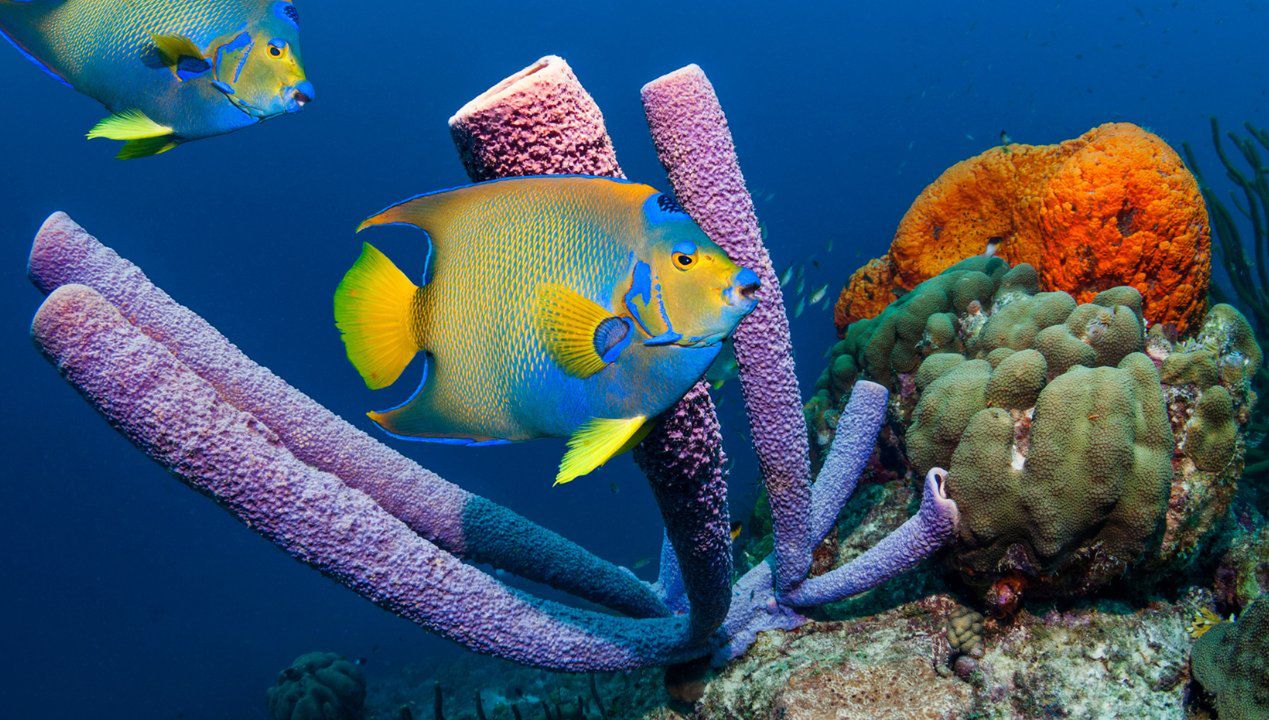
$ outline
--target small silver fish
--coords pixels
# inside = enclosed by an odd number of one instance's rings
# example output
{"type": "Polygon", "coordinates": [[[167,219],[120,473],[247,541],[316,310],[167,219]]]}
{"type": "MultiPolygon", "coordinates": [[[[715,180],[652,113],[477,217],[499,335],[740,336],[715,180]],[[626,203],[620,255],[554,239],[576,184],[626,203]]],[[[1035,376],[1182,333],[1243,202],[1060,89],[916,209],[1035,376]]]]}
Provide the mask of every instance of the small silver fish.
{"type": "Polygon", "coordinates": [[[829,283],[826,283],[813,292],[809,299],[809,304],[814,305],[818,303],[825,298],[829,287],[829,283]]]}

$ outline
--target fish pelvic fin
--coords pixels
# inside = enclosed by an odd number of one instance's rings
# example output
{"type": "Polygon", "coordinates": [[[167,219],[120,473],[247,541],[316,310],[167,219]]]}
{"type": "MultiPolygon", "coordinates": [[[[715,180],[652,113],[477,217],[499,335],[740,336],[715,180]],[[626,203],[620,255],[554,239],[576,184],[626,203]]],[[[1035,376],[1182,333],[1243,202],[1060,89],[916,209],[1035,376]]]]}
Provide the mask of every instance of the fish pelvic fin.
{"type": "Polygon", "coordinates": [[[536,323],[549,356],[568,374],[583,379],[592,376],[617,359],[630,341],[633,327],[628,319],[617,317],[610,311],[565,285],[553,283],[544,283],[538,287],[536,306],[536,323]]]}
{"type": "Polygon", "coordinates": [[[121,160],[130,160],[162,154],[175,148],[179,144],[170,136],[159,136],[161,137],[127,141],[115,157],[121,160]]]}
{"type": "Polygon", "coordinates": [[[115,113],[97,123],[87,134],[88,139],[106,138],[106,139],[127,141],[151,139],[174,135],[174,129],[160,124],[148,117],[143,111],[133,109],[115,113]]]}
{"type": "Polygon", "coordinates": [[[595,418],[582,425],[569,439],[567,452],[561,461],[554,485],[566,484],[595,470],[613,457],[633,448],[652,429],[645,416],[640,415],[635,417],[615,419],[595,418]]]}
{"type": "Polygon", "coordinates": [[[364,243],[361,254],[337,287],[334,298],[334,315],[349,359],[370,389],[380,389],[394,384],[419,350],[411,322],[413,300],[419,288],[379,250],[368,243],[364,243]]]}

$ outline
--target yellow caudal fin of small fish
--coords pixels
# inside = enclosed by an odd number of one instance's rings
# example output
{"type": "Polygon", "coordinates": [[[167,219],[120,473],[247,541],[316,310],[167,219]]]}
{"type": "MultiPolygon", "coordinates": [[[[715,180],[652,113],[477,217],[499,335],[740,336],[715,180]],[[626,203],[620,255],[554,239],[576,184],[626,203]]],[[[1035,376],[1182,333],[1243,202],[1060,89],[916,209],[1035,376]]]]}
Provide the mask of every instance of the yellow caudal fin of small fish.
{"type": "Polygon", "coordinates": [[[642,439],[652,427],[645,416],[637,416],[630,418],[612,419],[596,418],[589,421],[576,431],[568,441],[568,450],[561,462],[554,485],[559,485],[568,483],[591,472],[606,463],[609,459],[630,449],[642,439]]]}
{"type": "Polygon", "coordinates": [[[349,359],[370,389],[384,388],[394,383],[419,350],[411,328],[410,317],[414,295],[418,289],[383,253],[366,242],[361,254],[336,289],[334,300],[334,314],[349,359]]]}
{"type": "Polygon", "coordinates": [[[564,285],[544,282],[538,289],[536,319],[546,350],[555,362],[568,374],[584,379],[592,376],[614,361],[628,343],[631,329],[627,322],[617,317],[611,312],[564,285]]]}

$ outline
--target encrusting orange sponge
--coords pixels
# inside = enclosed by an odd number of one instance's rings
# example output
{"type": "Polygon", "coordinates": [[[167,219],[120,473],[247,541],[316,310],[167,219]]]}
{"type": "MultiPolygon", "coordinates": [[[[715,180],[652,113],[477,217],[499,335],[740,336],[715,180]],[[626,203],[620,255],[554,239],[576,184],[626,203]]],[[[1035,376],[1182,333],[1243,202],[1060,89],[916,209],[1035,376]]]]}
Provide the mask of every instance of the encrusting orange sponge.
{"type": "Polygon", "coordinates": [[[856,272],[838,300],[834,318],[840,333],[852,322],[878,314],[893,298],[963,259],[986,252],[989,245],[1010,264],[1029,263],[1037,269],[1044,290],[1069,292],[1080,303],[1089,302],[1101,288],[1130,284],[1143,295],[1145,317],[1152,323],[1172,324],[1182,333],[1202,318],[1210,276],[1210,230],[1207,212],[1197,183],[1175,151],[1156,135],[1130,123],[1110,123],[1095,128],[1076,139],[1049,146],[1008,145],[994,148],[951,167],[921,193],[901,221],[888,254],[872,261],[856,272]]]}

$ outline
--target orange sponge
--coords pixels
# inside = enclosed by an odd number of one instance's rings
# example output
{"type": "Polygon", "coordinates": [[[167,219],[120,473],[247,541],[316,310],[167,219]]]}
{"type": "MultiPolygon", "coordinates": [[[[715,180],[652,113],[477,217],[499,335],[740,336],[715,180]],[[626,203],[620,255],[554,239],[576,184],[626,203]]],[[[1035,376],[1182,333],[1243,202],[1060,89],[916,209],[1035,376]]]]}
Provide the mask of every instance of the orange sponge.
{"type": "Polygon", "coordinates": [[[1036,267],[1043,289],[1068,292],[1080,302],[1088,302],[1101,288],[1130,284],[1143,295],[1145,316],[1151,322],[1172,324],[1183,333],[1203,316],[1210,277],[1210,230],[1206,209],[1196,181],[1175,151],[1157,136],[1131,123],[1112,123],[1097,127],[1074,140],[1047,146],[1008,145],[992,149],[948,169],[919,195],[900,223],[888,255],[872,261],[854,275],[838,301],[835,320],[840,332],[854,320],[876,315],[897,291],[906,291],[965,258],[985,252],[989,246],[1010,264],[1028,263],[1036,267]]]}

